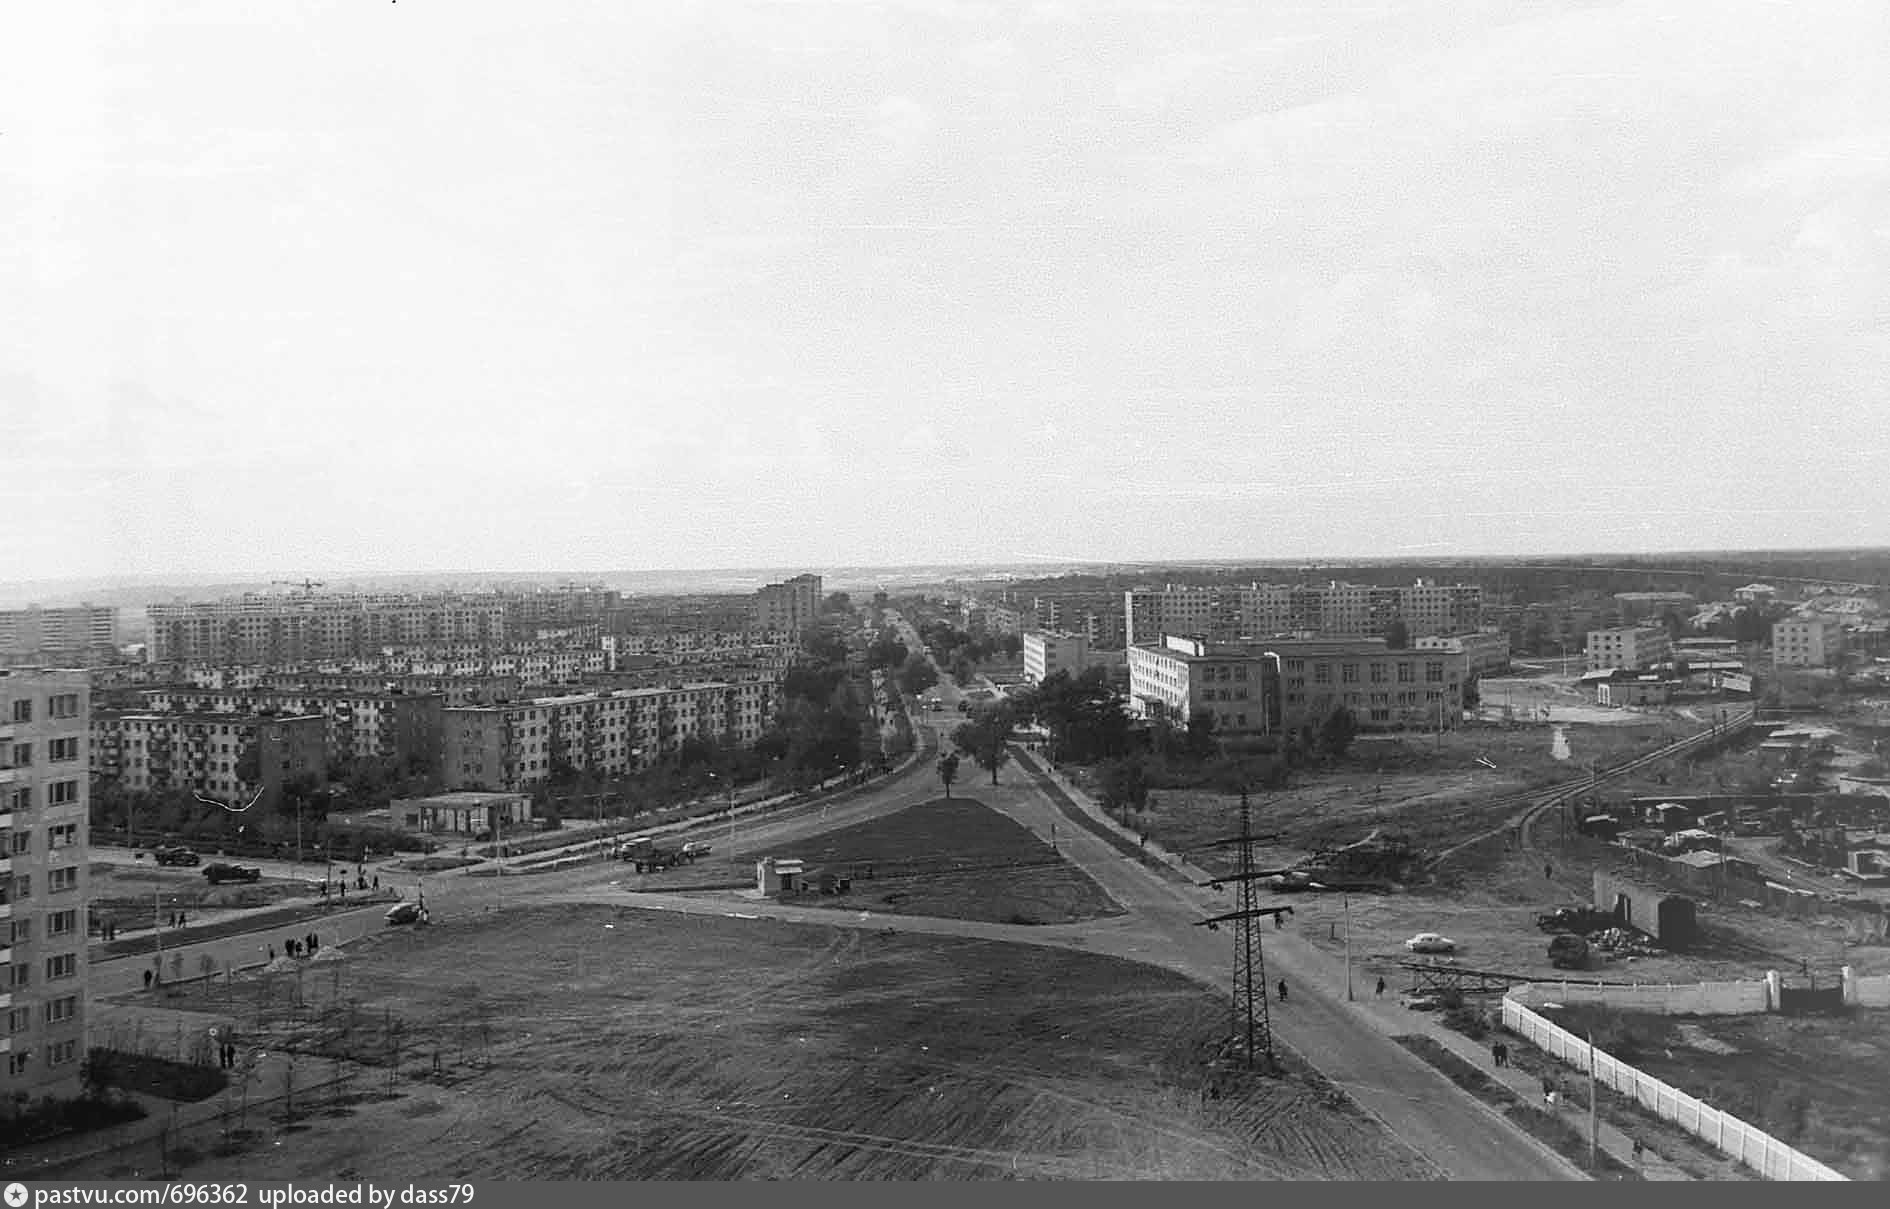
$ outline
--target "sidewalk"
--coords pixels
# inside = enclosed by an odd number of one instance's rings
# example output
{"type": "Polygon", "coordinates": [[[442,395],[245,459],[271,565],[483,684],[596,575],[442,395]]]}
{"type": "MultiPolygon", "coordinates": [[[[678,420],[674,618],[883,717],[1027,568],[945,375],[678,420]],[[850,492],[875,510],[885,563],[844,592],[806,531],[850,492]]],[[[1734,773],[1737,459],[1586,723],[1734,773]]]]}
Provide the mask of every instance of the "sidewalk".
{"type": "MultiPolygon", "coordinates": [[[[1538,1079],[1513,1067],[1495,1068],[1487,1046],[1444,1026],[1431,1017],[1375,998],[1356,1002],[1351,1006],[1387,1036],[1414,1035],[1428,1036],[1518,1095],[1523,1102],[1547,1113],[1538,1079]]],[[[1140,836],[1111,818],[1096,802],[1042,758],[1024,755],[1021,765],[1059,786],[1091,820],[1139,846],[1140,836]]],[[[1605,1120],[1600,1122],[1597,1134],[1599,1148],[1632,1168],[1634,1140],[1605,1120]]],[[[1639,1168],[1647,1180],[1690,1181],[1694,1178],[1649,1147],[1645,1151],[1639,1168]]],[[[1335,960],[1307,944],[1305,963],[1319,968],[1327,991],[1344,987],[1344,974],[1335,960]]],[[[1149,839],[1145,849],[1198,884],[1213,876],[1149,839]]],[[[1570,1125],[1587,1134],[1587,1111],[1564,1107],[1554,1111],[1570,1125]]]]}

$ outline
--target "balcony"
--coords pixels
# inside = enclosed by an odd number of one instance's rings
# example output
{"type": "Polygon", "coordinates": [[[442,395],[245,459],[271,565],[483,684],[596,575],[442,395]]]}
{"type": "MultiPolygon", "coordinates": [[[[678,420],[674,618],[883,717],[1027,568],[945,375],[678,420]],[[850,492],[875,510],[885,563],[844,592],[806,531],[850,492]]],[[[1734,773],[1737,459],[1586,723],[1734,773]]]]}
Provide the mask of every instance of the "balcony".
{"type": "Polygon", "coordinates": [[[11,874],[13,869],[13,863],[10,855],[0,854],[0,876],[11,874]]]}

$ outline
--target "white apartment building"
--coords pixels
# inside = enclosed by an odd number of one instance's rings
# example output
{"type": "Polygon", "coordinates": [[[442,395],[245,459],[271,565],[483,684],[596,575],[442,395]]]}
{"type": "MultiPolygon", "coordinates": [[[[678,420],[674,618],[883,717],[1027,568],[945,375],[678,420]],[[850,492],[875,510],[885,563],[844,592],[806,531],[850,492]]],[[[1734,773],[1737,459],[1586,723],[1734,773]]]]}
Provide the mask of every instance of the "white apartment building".
{"type": "Polygon", "coordinates": [[[564,761],[576,769],[616,775],[649,767],[693,737],[709,738],[727,746],[748,747],[761,737],[774,717],[779,687],[769,679],[737,683],[710,682],[581,694],[448,709],[444,711],[443,778],[453,788],[517,793],[551,780],[556,762],[564,761]]]}
{"type": "Polygon", "coordinates": [[[86,1054],[89,808],[86,744],[90,720],[89,679],[84,671],[0,671],[0,1100],[78,1097],[81,1090],[80,1067],[86,1054]]]}
{"type": "Polygon", "coordinates": [[[1035,631],[1024,634],[1022,650],[1025,681],[1032,684],[1038,684],[1061,671],[1074,676],[1080,675],[1088,666],[1088,640],[1086,635],[1044,631],[1035,631]]]}
{"type": "Polygon", "coordinates": [[[1830,619],[1791,618],[1774,623],[1772,634],[1773,661],[1776,666],[1828,667],[1841,656],[1845,645],[1843,629],[1837,621],[1830,619]]]}
{"type": "Polygon", "coordinates": [[[1269,679],[1277,683],[1274,658],[1257,647],[1240,644],[1211,643],[1204,639],[1169,635],[1158,645],[1133,645],[1127,651],[1130,686],[1128,703],[1130,715],[1147,720],[1161,715],[1182,726],[1203,713],[1213,715],[1217,734],[1269,734],[1274,719],[1269,715],[1269,679]]]}
{"type": "Polygon", "coordinates": [[[1590,672],[1620,669],[1642,670],[1672,659],[1672,641],[1666,629],[1659,627],[1620,627],[1589,632],[1586,639],[1585,652],[1585,668],[1590,672]]]}
{"type": "Polygon", "coordinates": [[[113,607],[82,605],[70,607],[9,609],[0,610],[0,665],[29,663],[78,664],[103,661],[116,651],[117,610],[113,607]]]}

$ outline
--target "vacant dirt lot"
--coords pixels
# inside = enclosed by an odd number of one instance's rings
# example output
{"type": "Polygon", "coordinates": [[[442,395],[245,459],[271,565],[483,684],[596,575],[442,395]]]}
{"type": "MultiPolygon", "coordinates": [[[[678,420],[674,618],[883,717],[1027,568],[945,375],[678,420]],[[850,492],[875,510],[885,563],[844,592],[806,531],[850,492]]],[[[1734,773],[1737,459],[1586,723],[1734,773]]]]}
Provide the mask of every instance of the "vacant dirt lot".
{"type": "MultiPolygon", "coordinates": [[[[802,858],[810,871],[827,871],[853,879],[846,895],[795,895],[792,900],[801,904],[1004,923],[1051,924],[1119,915],[1121,909],[1090,879],[1065,861],[1022,826],[968,796],[953,796],[798,842],[774,855],[802,858]]],[[[628,888],[646,890],[754,883],[754,858],[734,860],[713,852],[695,865],[641,877],[628,872],[622,883],[628,888]]]]}
{"type": "Polygon", "coordinates": [[[1881,1180],[1890,1177],[1890,1092],[1883,1075],[1890,1067],[1890,1015],[1862,1010],[1848,1017],[1787,1017],[1775,1015],[1677,1018],[1571,1005],[1554,1013],[1559,1024],[1577,1030],[1593,1026],[1596,1045],[1656,1077],[1735,1116],[1856,1179],[1881,1180]]]}
{"type": "Polygon", "coordinates": [[[273,986],[269,1024],[242,1013],[252,1042],[301,1050],[306,1070],[328,1072],[324,1053],[384,1064],[398,1039],[401,1071],[392,1101],[361,1093],[385,1087],[385,1070],[363,1069],[349,1103],[303,1121],[287,1137],[274,1122],[243,1153],[194,1161],[184,1178],[444,1180],[502,1173],[511,1179],[1432,1178],[1432,1172],[1378,1126],[1304,1077],[1259,1082],[1214,1101],[1201,1098],[1202,1058],[1225,1029],[1226,1002],[1192,982],[1142,965],[1041,948],[597,907],[538,911],[381,936],[350,952],[340,977],[309,979],[300,1020],[283,1018],[287,982],[273,986]]]}

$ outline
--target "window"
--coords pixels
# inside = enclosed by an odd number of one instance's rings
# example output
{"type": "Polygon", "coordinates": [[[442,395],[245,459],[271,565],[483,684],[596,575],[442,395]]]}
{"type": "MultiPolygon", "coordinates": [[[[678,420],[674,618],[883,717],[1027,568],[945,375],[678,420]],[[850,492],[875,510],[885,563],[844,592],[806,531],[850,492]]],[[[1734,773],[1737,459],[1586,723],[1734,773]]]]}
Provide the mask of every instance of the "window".
{"type": "Polygon", "coordinates": [[[8,984],[10,989],[17,989],[26,987],[30,985],[30,965],[23,963],[16,963],[10,967],[8,984]]]}
{"type": "Polygon", "coordinates": [[[32,809],[32,795],[30,786],[22,786],[14,789],[8,800],[8,809],[18,812],[23,812],[32,809]]]}
{"type": "Polygon", "coordinates": [[[1441,682],[1444,678],[1442,661],[1432,661],[1426,663],[1426,681],[1431,682],[1441,682]]]}
{"type": "Polygon", "coordinates": [[[78,802],[78,782],[73,780],[52,783],[49,787],[48,804],[53,805],[71,804],[78,802]]]}
{"type": "Polygon", "coordinates": [[[51,696],[49,700],[49,713],[51,717],[61,719],[79,717],[79,696],[76,692],[51,696]]]}
{"type": "Polygon", "coordinates": [[[56,1024],[74,1019],[77,1014],[77,996],[67,996],[57,999],[47,1001],[44,1005],[44,1019],[46,1024],[56,1024]]]}
{"type": "Polygon", "coordinates": [[[1342,666],[1342,683],[1357,683],[1359,676],[1359,668],[1357,664],[1348,662],[1342,666]]]}
{"type": "Polygon", "coordinates": [[[31,919],[17,919],[12,921],[10,935],[12,944],[22,944],[31,940],[31,919]]]}
{"type": "Polygon", "coordinates": [[[47,933],[49,937],[69,934],[75,931],[77,926],[77,909],[67,909],[67,910],[52,912],[47,915],[47,933]]]}
{"type": "Polygon", "coordinates": [[[31,897],[31,875],[23,874],[15,876],[13,890],[13,901],[22,901],[31,897]]]}
{"type": "Polygon", "coordinates": [[[77,834],[78,828],[76,822],[49,827],[48,832],[49,847],[56,849],[74,845],[77,841],[77,834]]]}
{"type": "Polygon", "coordinates": [[[12,1034],[22,1032],[31,1026],[31,1008],[22,1007],[9,1010],[7,1021],[7,1033],[12,1034]]]}
{"type": "Polygon", "coordinates": [[[49,874],[49,888],[51,892],[57,892],[73,890],[77,888],[78,871],[76,867],[67,867],[52,870],[49,874]]]}
{"type": "Polygon", "coordinates": [[[1401,662],[1398,666],[1398,683],[1413,683],[1415,679],[1415,668],[1413,664],[1401,662]]]}
{"type": "Polygon", "coordinates": [[[9,1055],[7,1068],[9,1076],[20,1076],[27,1072],[30,1059],[30,1052],[23,1051],[9,1055]]]}
{"type": "Polygon", "coordinates": [[[32,719],[32,701],[28,698],[21,698],[12,701],[12,721],[16,723],[29,723],[32,719]]]}
{"type": "Polygon", "coordinates": [[[1370,679],[1372,683],[1383,683],[1386,679],[1386,665],[1381,662],[1373,662],[1370,666],[1370,679]]]}
{"type": "Polygon", "coordinates": [[[12,766],[17,768],[30,767],[32,762],[32,747],[30,743],[16,743],[13,748],[12,759],[12,766]]]}
{"type": "Polygon", "coordinates": [[[49,1047],[48,1058],[48,1065],[54,1067],[69,1064],[77,1059],[77,1039],[72,1039],[55,1043],[49,1047]]]}
{"type": "Polygon", "coordinates": [[[17,830],[13,832],[8,846],[10,855],[23,855],[30,852],[31,832],[24,830],[17,830]]]}
{"type": "Polygon", "coordinates": [[[1315,665],[1314,672],[1314,684],[1331,684],[1331,665],[1323,663],[1315,665]]]}

